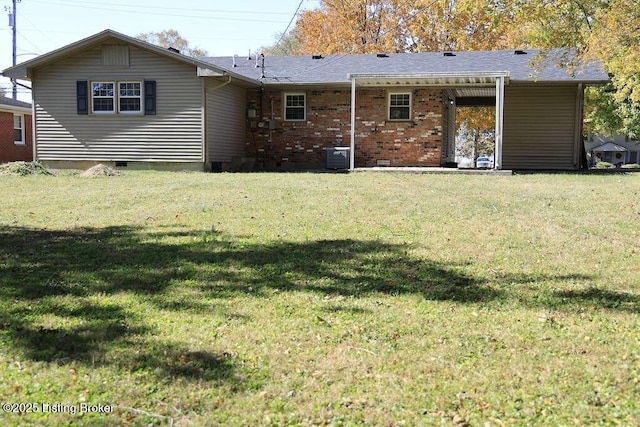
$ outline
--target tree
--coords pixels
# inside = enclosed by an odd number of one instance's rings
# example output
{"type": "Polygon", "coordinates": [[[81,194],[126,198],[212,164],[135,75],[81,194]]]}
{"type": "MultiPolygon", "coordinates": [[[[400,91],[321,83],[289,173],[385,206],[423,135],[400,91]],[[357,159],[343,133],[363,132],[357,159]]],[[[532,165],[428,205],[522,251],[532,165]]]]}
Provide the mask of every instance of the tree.
{"type": "Polygon", "coordinates": [[[279,33],[275,35],[276,42],[270,46],[263,46],[258,49],[257,52],[264,52],[265,55],[278,56],[292,55],[301,48],[298,41],[297,34],[297,28],[294,28],[285,34],[279,33]]]}
{"type": "Polygon", "coordinates": [[[515,0],[491,0],[487,1],[467,0],[445,0],[410,2],[395,0],[395,7],[399,17],[406,17],[397,29],[404,45],[404,51],[417,52],[421,51],[466,50],[484,50],[509,49],[522,47],[523,39],[523,29],[517,24],[519,2],[515,0]]]}
{"type": "Polygon", "coordinates": [[[493,156],[495,149],[494,127],[495,123],[495,108],[489,107],[463,107],[457,109],[456,123],[460,123],[456,135],[456,155],[474,160],[479,156],[493,156]]]}
{"type": "Polygon", "coordinates": [[[549,49],[561,47],[573,48],[573,54],[559,59],[569,72],[580,73],[578,64],[585,61],[599,61],[612,78],[612,86],[605,89],[590,89],[587,94],[587,109],[594,129],[640,136],[640,8],[637,0],[417,0],[321,0],[318,9],[303,12],[299,15],[295,37],[300,46],[294,50],[298,54],[310,54],[441,51],[446,50],[487,50],[524,48],[549,49]]]}
{"type": "Polygon", "coordinates": [[[321,0],[319,9],[302,12],[296,24],[298,31],[299,53],[350,53],[407,52],[512,48],[521,47],[524,32],[517,24],[519,0],[493,0],[486,2],[474,0],[422,0],[409,2],[405,0],[321,0]]]}
{"type": "Polygon", "coordinates": [[[326,54],[392,52],[397,51],[393,34],[388,30],[396,22],[393,8],[389,8],[390,0],[321,0],[319,9],[304,11],[300,14],[296,24],[297,31],[296,36],[300,47],[295,53],[302,54],[326,54]]]}
{"type": "Polygon", "coordinates": [[[206,50],[199,48],[191,48],[188,41],[180,36],[180,34],[175,29],[170,29],[157,32],[140,33],[135,37],[139,39],[165,48],[175,48],[185,55],[198,58],[208,56],[208,52],[206,50]]]}
{"type": "MultiPolygon", "coordinates": [[[[640,9],[637,0],[536,0],[525,3],[522,14],[526,19],[526,38],[533,46],[545,49],[557,47],[574,47],[579,59],[590,61],[599,61],[612,78],[612,86],[590,90],[587,96],[587,108],[591,116],[589,124],[596,131],[601,132],[607,130],[611,133],[624,133],[631,136],[640,135],[640,43],[640,9]]],[[[576,66],[575,62],[565,61],[564,65],[571,68],[576,66]]]]}

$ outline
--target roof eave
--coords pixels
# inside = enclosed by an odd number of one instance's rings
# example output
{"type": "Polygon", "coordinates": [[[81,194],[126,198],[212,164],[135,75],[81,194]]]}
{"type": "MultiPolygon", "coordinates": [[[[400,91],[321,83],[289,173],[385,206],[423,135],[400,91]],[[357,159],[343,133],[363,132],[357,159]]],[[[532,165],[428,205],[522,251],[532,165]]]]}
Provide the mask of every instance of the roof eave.
{"type": "Polygon", "coordinates": [[[137,47],[196,67],[200,70],[208,69],[218,76],[224,76],[228,75],[233,78],[252,83],[256,83],[256,81],[236,73],[230,72],[225,69],[195,58],[187,56],[181,54],[120,33],[109,29],[107,29],[101,32],[32,59],[6,69],[1,73],[5,76],[11,78],[30,79],[31,70],[36,67],[43,66],[60,59],[73,54],[78,51],[99,43],[99,42],[108,38],[114,38],[133,45],[137,47]]]}
{"type": "Polygon", "coordinates": [[[32,112],[32,108],[14,106],[4,105],[0,105],[0,111],[12,113],[19,112],[17,113],[31,114],[32,112]]]}
{"type": "Polygon", "coordinates": [[[542,84],[553,85],[580,84],[591,86],[604,85],[610,82],[609,80],[597,79],[580,79],[574,78],[572,79],[565,79],[547,80],[541,79],[537,80],[531,79],[524,79],[520,80],[516,79],[512,79],[511,82],[513,84],[526,84],[531,85],[542,84]]]}
{"type": "Polygon", "coordinates": [[[441,72],[419,73],[349,73],[347,77],[359,86],[385,87],[392,86],[431,86],[448,87],[471,86],[481,86],[494,85],[498,79],[504,79],[505,84],[509,84],[510,71],[495,71],[493,72],[441,72]]]}

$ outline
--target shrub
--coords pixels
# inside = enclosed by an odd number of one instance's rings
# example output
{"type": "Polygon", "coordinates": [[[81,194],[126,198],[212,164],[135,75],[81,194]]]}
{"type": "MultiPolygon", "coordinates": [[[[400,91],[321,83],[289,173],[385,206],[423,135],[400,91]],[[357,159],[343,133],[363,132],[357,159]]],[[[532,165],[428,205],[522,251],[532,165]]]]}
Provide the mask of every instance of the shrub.
{"type": "Polygon", "coordinates": [[[633,169],[640,169],[640,164],[636,163],[631,163],[633,164],[626,164],[622,166],[622,168],[633,169]]]}
{"type": "Polygon", "coordinates": [[[605,169],[612,168],[613,166],[613,164],[609,162],[606,162],[602,161],[597,163],[596,163],[595,167],[597,168],[595,169],[605,169]]]}

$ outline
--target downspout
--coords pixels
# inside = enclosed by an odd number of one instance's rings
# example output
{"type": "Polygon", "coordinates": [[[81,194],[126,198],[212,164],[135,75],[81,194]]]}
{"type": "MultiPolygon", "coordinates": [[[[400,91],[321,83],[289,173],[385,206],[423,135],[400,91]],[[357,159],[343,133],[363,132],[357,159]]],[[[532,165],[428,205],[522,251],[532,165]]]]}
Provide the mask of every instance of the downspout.
{"type": "MultiPolygon", "coordinates": [[[[583,117],[584,93],[584,88],[582,83],[579,83],[577,88],[576,105],[575,117],[574,148],[574,167],[577,169],[582,169],[587,165],[582,163],[582,155],[584,148],[584,143],[582,139],[583,117]]],[[[586,151],[584,156],[586,159],[586,151]]]]}
{"type": "Polygon", "coordinates": [[[495,143],[494,166],[495,169],[502,169],[503,136],[504,114],[504,92],[505,76],[499,76],[496,80],[496,107],[495,130],[495,143]]]}
{"type": "Polygon", "coordinates": [[[232,78],[229,74],[228,79],[226,82],[223,82],[216,86],[209,89],[213,92],[231,83],[232,79],[232,78]]]}
{"type": "MultiPolygon", "coordinates": [[[[35,89],[32,88],[32,100],[31,98],[32,103],[31,110],[32,110],[31,117],[31,129],[32,127],[31,142],[33,162],[38,162],[37,153],[37,148],[36,144],[37,139],[36,130],[37,129],[36,124],[36,106],[34,93],[35,89]]],[[[26,140],[26,135],[25,138],[26,140]]]]}
{"type": "Polygon", "coordinates": [[[355,169],[355,133],[356,111],[355,107],[356,97],[356,78],[351,76],[351,118],[350,141],[350,159],[349,170],[352,171],[355,169]]]}

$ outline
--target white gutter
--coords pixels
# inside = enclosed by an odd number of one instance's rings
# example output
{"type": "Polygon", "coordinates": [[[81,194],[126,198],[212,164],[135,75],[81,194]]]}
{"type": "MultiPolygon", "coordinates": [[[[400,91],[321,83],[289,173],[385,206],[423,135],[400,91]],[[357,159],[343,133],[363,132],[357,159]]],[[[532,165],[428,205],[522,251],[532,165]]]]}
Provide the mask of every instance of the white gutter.
{"type": "Polygon", "coordinates": [[[451,77],[455,78],[476,77],[486,77],[490,78],[505,77],[509,77],[510,73],[507,71],[497,71],[493,72],[442,72],[420,73],[349,73],[347,78],[396,78],[400,77],[415,78],[436,78],[451,77]]]}

